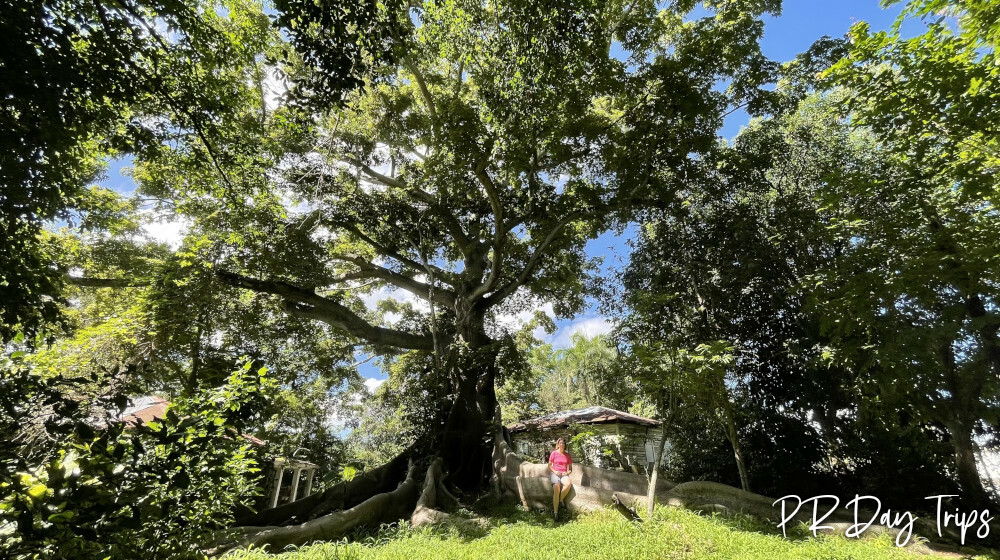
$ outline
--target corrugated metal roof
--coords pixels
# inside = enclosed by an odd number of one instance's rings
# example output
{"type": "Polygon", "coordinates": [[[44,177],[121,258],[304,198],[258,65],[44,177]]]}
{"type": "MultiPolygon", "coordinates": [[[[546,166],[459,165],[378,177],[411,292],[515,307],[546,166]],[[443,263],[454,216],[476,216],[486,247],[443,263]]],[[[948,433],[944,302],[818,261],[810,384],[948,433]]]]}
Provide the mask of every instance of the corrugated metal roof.
{"type": "MultiPolygon", "coordinates": [[[[131,426],[148,423],[165,417],[167,409],[171,403],[163,398],[157,397],[142,397],[133,401],[133,406],[127,408],[119,418],[119,420],[131,426]]],[[[257,447],[263,447],[267,445],[266,442],[254,436],[247,434],[239,434],[244,438],[257,447]]]]}
{"type": "Polygon", "coordinates": [[[658,421],[617,410],[599,406],[595,406],[571,411],[562,411],[524,421],[508,426],[508,430],[512,432],[519,432],[534,429],[548,429],[565,427],[571,424],[586,424],[619,423],[646,426],[659,426],[658,421]]]}

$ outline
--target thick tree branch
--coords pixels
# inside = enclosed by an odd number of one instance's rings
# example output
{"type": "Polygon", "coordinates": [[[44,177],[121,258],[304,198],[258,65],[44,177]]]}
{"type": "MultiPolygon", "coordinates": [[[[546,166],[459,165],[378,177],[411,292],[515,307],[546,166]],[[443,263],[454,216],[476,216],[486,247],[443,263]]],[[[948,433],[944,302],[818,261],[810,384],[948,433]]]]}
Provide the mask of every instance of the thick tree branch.
{"type": "Polygon", "coordinates": [[[417,84],[432,120],[432,126],[436,129],[437,118],[437,114],[435,105],[422,74],[416,66],[409,61],[405,61],[405,66],[409,72],[413,75],[414,79],[417,84]]]}
{"type": "Polygon", "coordinates": [[[481,160],[473,169],[475,176],[486,192],[494,217],[493,254],[490,273],[487,279],[473,291],[472,298],[479,297],[495,288],[504,258],[504,240],[511,227],[505,224],[505,218],[502,205],[497,188],[486,168],[488,161],[488,156],[484,155],[481,160]]]}
{"type": "Polygon", "coordinates": [[[424,299],[430,299],[443,305],[454,306],[455,295],[453,291],[435,287],[432,293],[431,285],[417,280],[409,276],[375,265],[364,258],[359,256],[340,255],[335,258],[354,264],[359,267],[359,271],[355,273],[349,273],[343,278],[357,277],[378,278],[424,299]]]}
{"type": "Polygon", "coordinates": [[[340,160],[359,169],[368,177],[386,186],[402,189],[409,189],[404,182],[392,177],[380,173],[361,161],[357,159],[349,157],[345,157],[340,160]]]}
{"type": "Polygon", "coordinates": [[[505,224],[505,218],[501,201],[496,186],[486,170],[484,165],[480,164],[474,169],[476,177],[485,190],[490,203],[494,218],[494,237],[493,241],[494,259],[494,265],[493,270],[497,270],[503,257],[502,250],[502,241],[506,233],[505,224]]]}
{"type": "Polygon", "coordinates": [[[82,287],[101,288],[118,288],[116,289],[148,286],[150,282],[131,279],[77,277],[66,277],[67,283],[82,287]]]}
{"type": "Polygon", "coordinates": [[[284,297],[283,310],[294,316],[318,320],[375,345],[393,346],[398,348],[433,351],[433,340],[428,336],[375,326],[370,324],[344,305],[323,297],[310,290],[305,289],[280,281],[270,281],[257,279],[226,271],[216,271],[217,278],[230,285],[261,293],[267,293],[284,297]]]}
{"type": "MultiPolygon", "coordinates": [[[[373,248],[379,253],[395,260],[406,266],[415,272],[421,272],[427,269],[428,266],[432,268],[435,274],[441,277],[450,284],[453,284],[454,278],[449,272],[432,265],[427,266],[408,257],[397,251],[391,249],[380,243],[361,231],[355,224],[339,223],[337,225],[346,229],[358,237],[373,248]]],[[[358,261],[359,257],[351,255],[338,257],[339,258],[358,265],[359,267],[367,269],[380,268],[373,264],[362,258],[358,261]]]]}
{"type": "Polygon", "coordinates": [[[483,300],[483,306],[490,307],[497,304],[515,292],[517,288],[526,283],[531,276],[536,270],[547,250],[567,224],[579,217],[579,213],[571,213],[553,227],[531,255],[520,274],[488,297],[483,300]]]}
{"type": "Polygon", "coordinates": [[[472,241],[462,228],[457,218],[431,194],[419,188],[410,185],[396,178],[387,176],[376,171],[356,158],[345,157],[340,160],[357,168],[370,178],[384,185],[406,191],[419,201],[425,203],[433,211],[435,216],[439,217],[448,231],[455,241],[463,255],[467,255],[472,245],[472,241]]]}
{"type": "Polygon", "coordinates": [[[479,165],[474,168],[476,178],[483,187],[487,194],[495,220],[496,226],[496,231],[499,232],[504,221],[503,209],[496,186],[483,165],[479,165]]]}

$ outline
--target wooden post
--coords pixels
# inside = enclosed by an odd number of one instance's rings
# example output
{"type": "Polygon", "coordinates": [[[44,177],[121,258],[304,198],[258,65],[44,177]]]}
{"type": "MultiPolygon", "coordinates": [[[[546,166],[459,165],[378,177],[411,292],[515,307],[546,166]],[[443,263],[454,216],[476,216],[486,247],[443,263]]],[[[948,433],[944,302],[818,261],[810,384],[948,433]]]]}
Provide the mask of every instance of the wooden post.
{"type": "Polygon", "coordinates": [[[309,468],[305,491],[303,498],[307,497],[311,495],[311,490],[315,474],[317,469],[313,467],[314,468],[309,468]]]}
{"type": "Polygon", "coordinates": [[[650,478],[649,487],[647,493],[647,517],[651,517],[654,511],[655,499],[655,492],[659,471],[659,467],[662,459],[668,428],[667,420],[662,420],[660,439],[657,446],[650,478]]]}
{"type": "Polygon", "coordinates": [[[271,508],[277,507],[284,470],[284,462],[279,459],[274,461],[274,467],[276,471],[276,475],[271,502],[271,508]]]}
{"type": "Polygon", "coordinates": [[[289,503],[296,501],[298,489],[298,486],[302,469],[301,467],[295,467],[292,483],[289,503]]]}

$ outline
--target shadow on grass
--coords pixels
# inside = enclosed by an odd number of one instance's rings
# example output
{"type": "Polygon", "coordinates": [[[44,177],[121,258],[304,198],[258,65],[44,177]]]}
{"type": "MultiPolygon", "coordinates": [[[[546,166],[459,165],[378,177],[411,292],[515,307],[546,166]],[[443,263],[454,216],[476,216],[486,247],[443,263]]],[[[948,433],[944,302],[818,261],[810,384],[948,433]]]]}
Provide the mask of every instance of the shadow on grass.
{"type": "MultiPolygon", "coordinates": [[[[750,532],[766,535],[782,537],[795,542],[804,541],[815,538],[806,523],[797,523],[786,527],[785,533],[773,522],[742,513],[710,513],[697,512],[702,516],[711,518],[735,531],[750,532]]],[[[1000,550],[987,548],[980,546],[962,546],[956,542],[941,540],[931,541],[921,538],[921,544],[935,554],[956,558],[973,558],[985,560],[1000,560],[1000,550]]]]}
{"type": "Polygon", "coordinates": [[[555,528],[575,518],[575,516],[568,515],[555,522],[550,511],[546,512],[525,509],[518,503],[505,501],[500,503],[480,501],[469,507],[464,507],[450,513],[450,519],[444,522],[419,528],[412,528],[408,519],[402,519],[396,522],[383,524],[377,528],[359,528],[346,536],[345,541],[368,546],[377,546],[415,534],[433,535],[443,540],[455,539],[465,543],[484,538],[494,529],[502,525],[521,523],[546,528],[555,528]]]}

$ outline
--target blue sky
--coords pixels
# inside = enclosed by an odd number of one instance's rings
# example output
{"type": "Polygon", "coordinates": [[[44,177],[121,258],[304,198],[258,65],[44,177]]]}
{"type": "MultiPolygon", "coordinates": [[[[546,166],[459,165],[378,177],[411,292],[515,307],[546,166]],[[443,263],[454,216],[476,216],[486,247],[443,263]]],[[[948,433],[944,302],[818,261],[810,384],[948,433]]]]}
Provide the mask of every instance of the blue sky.
{"type": "MultiPolygon", "coordinates": [[[[767,58],[781,62],[787,61],[809,48],[813,42],[824,36],[839,37],[844,35],[852,25],[860,21],[867,21],[874,30],[890,28],[903,7],[897,4],[883,11],[877,0],[835,0],[826,2],[813,0],[785,0],[781,16],[766,18],[762,49],[767,58]]],[[[589,255],[604,257],[606,266],[628,261],[626,239],[632,232],[631,228],[622,236],[606,234],[590,242],[587,248],[589,255]]],[[[583,315],[570,319],[556,320],[560,330],[556,336],[556,343],[568,340],[567,333],[578,326],[597,327],[601,317],[594,304],[583,315]]],[[[739,111],[728,118],[720,134],[725,138],[734,137],[748,121],[747,113],[739,111]]]]}
{"type": "MultiPolygon", "coordinates": [[[[886,29],[891,26],[902,7],[899,3],[883,11],[877,0],[837,0],[827,1],[805,0],[785,0],[781,17],[766,17],[762,48],[765,55],[776,61],[787,61],[806,49],[816,40],[825,35],[835,37],[843,36],[854,23],[867,20],[873,30],[886,29]]],[[[549,340],[558,345],[566,344],[572,332],[581,330],[591,335],[607,331],[609,326],[593,302],[583,313],[573,318],[556,320],[559,331],[549,340]]],[[[631,229],[621,236],[606,234],[590,242],[587,247],[588,255],[604,257],[605,268],[618,266],[627,260],[627,236],[631,233],[631,229]]],[[[112,165],[103,184],[120,192],[130,192],[134,190],[133,182],[120,172],[131,163],[125,160],[112,165]]],[[[728,119],[721,133],[726,139],[734,136],[747,121],[746,113],[736,113],[728,119]]],[[[162,224],[151,228],[150,234],[163,239],[176,238],[180,230],[178,224],[162,224]]],[[[369,385],[374,386],[385,377],[371,362],[360,367],[363,376],[373,379],[369,385]]]]}

